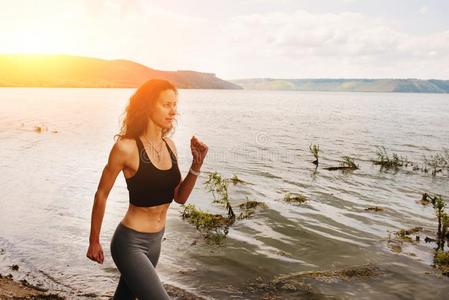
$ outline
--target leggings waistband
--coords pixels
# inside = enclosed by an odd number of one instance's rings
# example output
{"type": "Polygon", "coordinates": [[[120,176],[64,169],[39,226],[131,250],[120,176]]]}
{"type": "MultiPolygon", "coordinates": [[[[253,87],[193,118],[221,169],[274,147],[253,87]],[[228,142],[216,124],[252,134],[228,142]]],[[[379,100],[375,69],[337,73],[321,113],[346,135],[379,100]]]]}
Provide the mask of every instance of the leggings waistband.
{"type": "Polygon", "coordinates": [[[123,230],[127,231],[132,234],[135,235],[147,238],[155,238],[160,236],[164,234],[165,230],[165,225],[160,231],[156,232],[141,232],[127,226],[119,222],[118,227],[119,228],[123,230]]]}

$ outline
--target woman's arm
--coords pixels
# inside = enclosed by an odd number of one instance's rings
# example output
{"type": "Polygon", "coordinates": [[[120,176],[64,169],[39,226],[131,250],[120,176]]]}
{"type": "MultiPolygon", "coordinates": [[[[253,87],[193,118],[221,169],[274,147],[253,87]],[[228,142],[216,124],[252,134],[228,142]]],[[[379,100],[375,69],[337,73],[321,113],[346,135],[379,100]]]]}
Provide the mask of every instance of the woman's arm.
{"type": "Polygon", "coordinates": [[[185,204],[185,203],[190,195],[196,182],[197,176],[190,173],[188,173],[186,177],[182,180],[181,180],[180,184],[176,187],[174,197],[175,202],[179,203],[180,204],[185,204]]]}
{"type": "MultiPolygon", "coordinates": [[[[183,204],[186,202],[192,191],[198,177],[189,172],[185,178],[181,180],[177,187],[175,188],[174,199],[176,203],[183,204]]],[[[203,162],[208,150],[207,146],[194,137],[192,137],[191,142],[191,147],[193,159],[191,167],[194,171],[200,171],[203,162]]],[[[176,158],[177,156],[177,151],[174,142],[168,139],[172,145],[176,158]]]]}
{"type": "Polygon", "coordinates": [[[91,225],[89,241],[90,245],[86,256],[102,264],[104,258],[100,243],[100,233],[106,205],[106,201],[116,179],[118,174],[124,167],[126,163],[127,155],[129,146],[123,141],[118,140],[113,146],[110,152],[107,164],[104,168],[95,194],[91,217],[91,225]]]}

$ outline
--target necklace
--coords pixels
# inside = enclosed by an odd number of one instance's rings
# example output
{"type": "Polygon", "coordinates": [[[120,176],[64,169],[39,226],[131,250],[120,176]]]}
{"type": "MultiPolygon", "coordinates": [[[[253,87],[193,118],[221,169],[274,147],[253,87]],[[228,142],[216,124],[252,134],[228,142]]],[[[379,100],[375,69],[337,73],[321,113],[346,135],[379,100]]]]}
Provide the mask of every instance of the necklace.
{"type": "Polygon", "coordinates": [[[144,140],[150,144],[150,145],[155,151],[157,155],[157,159],[159,163],[160,159],[160,154],[162,150],[162,141],[160,144],[159,150],[155,149],[157,148],[153,146],[153,143],[148,140],[144,140]]]}

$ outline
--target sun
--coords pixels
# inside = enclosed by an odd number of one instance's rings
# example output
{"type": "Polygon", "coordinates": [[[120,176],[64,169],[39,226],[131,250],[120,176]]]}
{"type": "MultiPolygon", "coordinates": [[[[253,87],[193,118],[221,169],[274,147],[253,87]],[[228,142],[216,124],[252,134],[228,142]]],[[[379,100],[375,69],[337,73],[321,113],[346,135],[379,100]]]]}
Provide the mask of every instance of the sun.
{"type": "Polygon", "coordinates": [[[69,38],[62,28],[52,28],[51,30],[47,30],[42,25],[37,28],[20,31],[16,31],[9,41],[8,52],[12,53],[21,54],[27,53],[28,54],[37,54],[41,53],[50,54],[62,53],[67,51],[68,38],[69,38]]]}

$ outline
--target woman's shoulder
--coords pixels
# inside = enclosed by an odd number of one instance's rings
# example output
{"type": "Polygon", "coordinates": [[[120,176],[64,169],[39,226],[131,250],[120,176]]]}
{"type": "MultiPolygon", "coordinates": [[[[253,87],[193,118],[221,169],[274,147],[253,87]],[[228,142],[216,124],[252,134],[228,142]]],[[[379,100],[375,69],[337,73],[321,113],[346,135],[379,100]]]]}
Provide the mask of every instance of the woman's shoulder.
{"type": "Polygon", "coordinates": [[[136,144],[136,140],[133,138],[118,137],[114,145],[121,153],[125,154],[129,154],[135,151],[136,144]]]}

